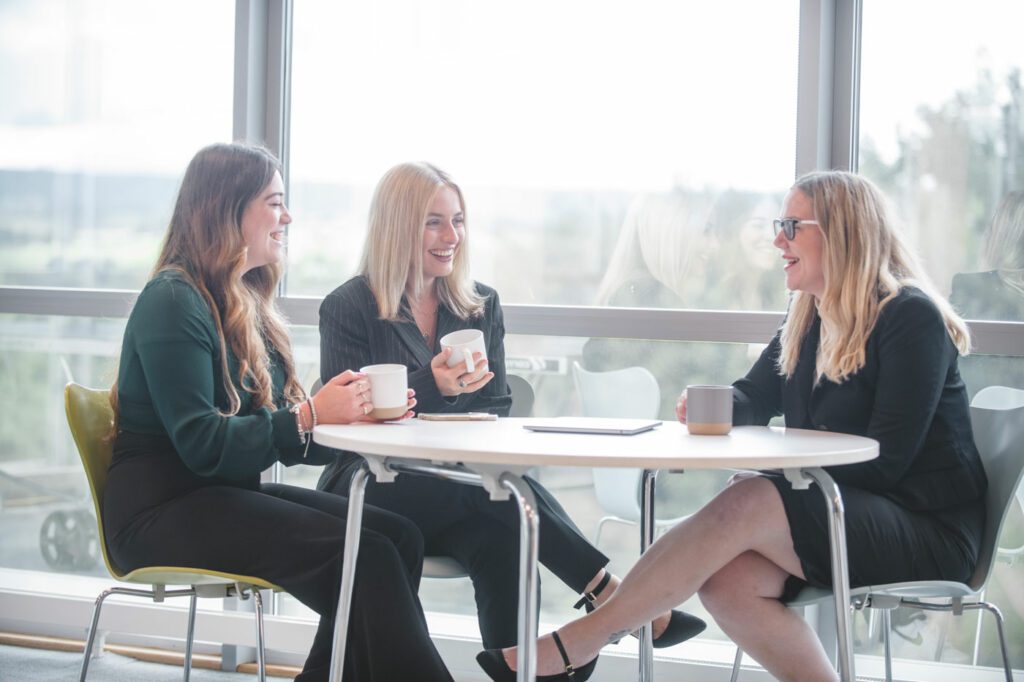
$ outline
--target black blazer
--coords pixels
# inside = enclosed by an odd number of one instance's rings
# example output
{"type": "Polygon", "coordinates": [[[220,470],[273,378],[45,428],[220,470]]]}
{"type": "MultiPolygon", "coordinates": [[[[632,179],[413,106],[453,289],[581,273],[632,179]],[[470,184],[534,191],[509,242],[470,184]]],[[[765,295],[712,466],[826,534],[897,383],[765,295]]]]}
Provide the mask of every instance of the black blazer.
{"type": "Polygon", "coordinates": [[[956,350],[935,304],[918,289],[906,288],[884,307],[866,345],[866,365],[839,385],[824,378],[815,386],[815,361],[820,338],[820,318],[816,318],[803,341],[796,371],[788,381],[777,373],[781,337],[777,334],[744,379],[735,382],[734,417],[735,424],[766,424],[771,417],[783,413],[788,427],[824,430],[872,437],[880,442],[879,458],[863,463],[826,468],[837,483],[853,486],[884,496],[911,510],[933,511],[947,509],[979,499],[985,492],[987,481],[973,438],[966,390],[958,371],[956,350]]]}
{"type": "Polygon", "coordinates": [[[358,275],[337,288],[322,301],[319,313],[321,355],[320,368],[321,380],[325,382],[346,369],[357,370],[371,364],[393,363],[407,365],[409,372],[409,386],[416,391],[416,412],[450,412],[483,411],[505,416],[509,415],[512,399],[506,380],[503,340],[505,331],[501,306],[496,291],[479,283],[475,283],[476,291],[487,300],[481,317],[461,320],[441,304],[438,309],[434,348],[429,348],[414,321],[404,296],[401,305],[400,316],[404,321],[380,320],[376,300],[365,278],[358,275]],[[483,331],[487,352],[489,370],[495,373],[494,378],[479,391],[448,398],[441,395],[435,383],[430,367],[431,360],[440,352],[439,339],[450,332],[473,327],[483,331]]]}

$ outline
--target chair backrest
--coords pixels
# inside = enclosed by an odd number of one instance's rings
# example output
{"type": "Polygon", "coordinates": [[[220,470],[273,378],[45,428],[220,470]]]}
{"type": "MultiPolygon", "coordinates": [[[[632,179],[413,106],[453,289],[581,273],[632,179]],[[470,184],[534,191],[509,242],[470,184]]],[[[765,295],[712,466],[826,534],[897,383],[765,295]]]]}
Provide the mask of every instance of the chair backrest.
{"type": "Polygon", "coordinates": [[[110,438],[114,415],[109,400],[110,391],[106,389],[91,389],[72,382],[65,386],[65,405],[68,424],[85,470],[92,497],[98,528],[99,543],[108,571],[117,578],[123,575],[113,564],[108,555],[105,539],[102,512],[102,501],[112,454],[112,444],[110,438]]]}
{"type": "Polygon", "coordinates": [[[507,374],[506,379],[512,398],[512,403],[509,416],[514,417],[528,417],[532,415],[533,406],[535,397],[533,388],[528,380],[518,375],[512,374],[507,374]]]}
{"type": "Polygon", "coordinates": [[[999,537],[1019,486],[1024,478],[1024,390],[995,386],[981,390],[971,403],[971,420],[976,444],[988,478],[988,489],[986,495],[986,520],[977,567],[969,583],[973,589],[981,589],[987,581],[993,568],[999,537]]]}
{"type": "MultiPolygon", "coordinates": [[[[574,362],[573,369],[575,382],[584,416],[636,418],[657,418],[660,399],[660,390],[657,380],[651,372],[645,368],[637,366],[603,372],[595,372],[584,369],[578,362],[574,362]]],[[[606,513],[627,520],[637,522],[640,518],[640,490],[642,469],[593,468],[592,473],[597,501],[606,513]]]]}
{"type": "Polygon", "coordinates": [[[657,380],[651,372],[645,368],[637,366],[602,372],[595,372],[584,369],[578,362],[574,362],[573,369],[575,382],[584,416],[635,418],[657,418],[660,399],[660,390],[657,380]]]}

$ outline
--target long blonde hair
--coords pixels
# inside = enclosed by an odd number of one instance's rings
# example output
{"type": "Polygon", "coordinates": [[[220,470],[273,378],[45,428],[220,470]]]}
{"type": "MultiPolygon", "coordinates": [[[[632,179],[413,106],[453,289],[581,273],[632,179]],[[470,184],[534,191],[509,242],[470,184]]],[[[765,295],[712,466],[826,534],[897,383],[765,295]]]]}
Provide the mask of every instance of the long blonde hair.
{"type": "MultiPolygon", "coordinates": [[[[274,294],[283,269],[276,263],[245,270],[247,251],[242,231],[242,217],[247,206],[256,199],[281,169],[279,161],[263,147],[241,143],[211,145],[202,149],[194,156],[185,173],[161,251],[152,273],[153,277],[167,271],[176,272],[197,289],[209,306],[219,336],[222,379],[230,403],[225,415],[237,414],[240,408],[240,398],[230,375],[226,348],[230,348],[238,362],[238,384],[253,397],[253,405],[275,409],[270,363],[271,348],[275,351],[285,372],[284,398],[290,402],[299,402],[306,396],[296,376],[286,325],[275,303],[274,294]]],[[[116,393],[112,391],[112,403],[116,404],[116,393]]]]}
{"type": "Polygon", "coordinates": [[[1000,202],[985,235],[984,255],[989,267],[995,269],[1000,279],[1019,293],[1024,294],[1024,191],[1017,190],[1006,194],[1000,202]]]}
{"type": "Polygon", "coordinates": [[[693,277],[688,277],[691,263],[709,228],[709,203],[695,195],[676,191],[670,194],[643,195],[634,200],[628,210],[595,300],[595,305],[609,305],[621,287],[629,281],[650,276],[673,292],[681,302],[686,301],[686,286],[693,277]]]}
{"type": "MultiPolygon", "coordinates": [[[[359,269],[360,274],[366,277],[377,302],[381,319],[394,320],[399,318],[402,297],[409,286],[412,297],[418,297],[421,293],[423,266],[423,231],[430,205],[434,197],[443,186],[456,192],[465,219],[466,209],[462,191],[448,175],[429,163],[401,163],[387,171],[376,187],[370,209],[367,237],[359,269]]],[[[436,292],[440,302],[461,319],[478,316],[483,313],[484,300],[476,291],[469,274],[469,231],[467,227],[466,237],[455,252],[452,274],[436,280],[436,292]]]]}
{"type": "Polygon", "coordinates": [[[943,296],[938,293],[914,255],[895,231],[881,192],[867,179],[847,172],[829,171],[810,173],[798,179],[792,187],[810,198],[823,238],[822,265],[825,283],[824,294],[819,302],[808,292],[798,291],[793,293],[787,317],[782,329],[779,368],[781,374],[789,378],[795,371],[802,342],[817,312],[822,319],[821,338],[817,358],[816,377],[841,382],[864,366],[867,341],[884,306],[906,286],[916,287],[927,295],[940,311],[951,339],[962,354],[969,352],[970,340],[968,329],[943,296]]]}

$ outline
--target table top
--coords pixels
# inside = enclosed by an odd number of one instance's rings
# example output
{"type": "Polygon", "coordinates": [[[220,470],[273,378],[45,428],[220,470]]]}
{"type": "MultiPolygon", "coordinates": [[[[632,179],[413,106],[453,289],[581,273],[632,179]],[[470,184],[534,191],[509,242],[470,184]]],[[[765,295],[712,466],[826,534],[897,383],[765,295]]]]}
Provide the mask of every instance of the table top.
{"type": "Polygon", "coordinates": [[[362,454],[450,463],[470,463],[526,466],[626,467],[656,469],[763,469],[831,466],[871,460],[878,455],[878,443],[871,438],[821,431],[753,426],[734,427],[726,436],[692,436],[679,422],[665,422],[651,431],[629,436],[535,432],[522,428],[529,418],[502,418],[489,422],[447,422],[412,419],[380,424],[318,425],[313,440],[329,447],[357,452],[362,454]]]}

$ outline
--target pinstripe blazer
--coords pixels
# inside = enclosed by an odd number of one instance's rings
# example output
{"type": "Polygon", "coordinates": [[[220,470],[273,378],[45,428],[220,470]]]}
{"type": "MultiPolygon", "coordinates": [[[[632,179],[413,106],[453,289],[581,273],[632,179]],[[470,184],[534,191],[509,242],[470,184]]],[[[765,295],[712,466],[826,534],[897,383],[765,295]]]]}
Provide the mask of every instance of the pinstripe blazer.
{"type": "Polygon", "coordinates": [[[487,300],[481,317],[461,320],[441,304],[438,309],[434,348],[429,348],[414,321],[404,297],[401,306],[401,314],[409,321],[389,321],[380,319],[375,298],[364,277],[357,276],[338,287],[323,300],[319,312],[320,345],[321,349],[320,373],[323,383],[347,369],[357,370],[366,365],[386,363],[405,364],[409,371],[409,386],[416,391],[417,412],[452,412],[483,411],[505,416],[509,415],[512,399],[506,380],[503,340],[505,331],[498,292],[480,283],[475,284],[477,292],[487,300]],[[431,359],[440,352],[439,339],[450,332],[466,328],[480,329],[484,335],[490,371],[494,372],[494,378],[479,391],[452,397],[442,397],[435,383],[430,367],[431,359]]]}

